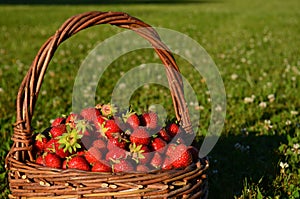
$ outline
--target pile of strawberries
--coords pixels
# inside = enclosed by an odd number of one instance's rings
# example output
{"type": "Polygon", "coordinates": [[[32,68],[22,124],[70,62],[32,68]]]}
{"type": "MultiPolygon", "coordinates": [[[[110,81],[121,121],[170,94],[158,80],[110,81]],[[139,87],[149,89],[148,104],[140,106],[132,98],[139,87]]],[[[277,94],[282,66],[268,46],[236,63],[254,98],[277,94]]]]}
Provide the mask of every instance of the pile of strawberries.
{"type": "Polygon", "coordinates": [[[183,168],[198,161],[198,150],[193,146],[187,146],[193,137],[185,132],[179,125],[174,122],[170,122],[164,126],[160,126],[158,115],[154,112],[147,112],[140,114],[130,111],[123,113],[119,113],[116,108],[110,104],[102,104],[95,107],[84,108],[80,113],[72,113],[64,117],[58,117],[52,122],[51,126],[42,132],[34,134],[33,139],[33,151],[36,158],[36,163],[45,166],[60,169],[76,169],[97,172],[147,172],[159,169],[166,170],[183,168]]]}

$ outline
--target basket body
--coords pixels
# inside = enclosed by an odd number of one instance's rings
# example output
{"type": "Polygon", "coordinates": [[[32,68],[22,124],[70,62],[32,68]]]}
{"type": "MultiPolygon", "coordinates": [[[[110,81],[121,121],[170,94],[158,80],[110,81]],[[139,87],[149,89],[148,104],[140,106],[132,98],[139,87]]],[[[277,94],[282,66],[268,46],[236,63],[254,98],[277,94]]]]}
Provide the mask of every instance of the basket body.
{"type": "Polygon", "coordinates": [[[100,12],[95,11],[81,14],[69,18],[58,30],[53,36],[49,38],[41,48],[33,62],[20,87],[17,98],[17,120],[14,126],[13,145],[6,158],[6,166],[9,171],[8,176],[11,193],[10,198],[206,198],[208,193],[208,186],[206,172],[208,168],[208,160],[202,159],[186,168],[181,170],[173,170],[155,171],[148,173],[100,173],[83,171],[70,169],[64,170],[45,167],[34,163],[34,158],[32,152],[32,142],[31,121],[33,114],[35,105],[45,72],[52,57],[59,44],[79,31],[92,26],[102,24],[109,24],[124,28],[131,29],[150,42],[156,52],[166,67],[167,78],[170,84],[170,89],[176,115],[182,126],[187,132],[192,133],[188,110],[185,103],[183,95],[183,88],[180,76],[175,71],[180,71],[173,57],[166,46],[162,43],[156,31],[147,24],[125,13],[115,12],[100,12]]]}

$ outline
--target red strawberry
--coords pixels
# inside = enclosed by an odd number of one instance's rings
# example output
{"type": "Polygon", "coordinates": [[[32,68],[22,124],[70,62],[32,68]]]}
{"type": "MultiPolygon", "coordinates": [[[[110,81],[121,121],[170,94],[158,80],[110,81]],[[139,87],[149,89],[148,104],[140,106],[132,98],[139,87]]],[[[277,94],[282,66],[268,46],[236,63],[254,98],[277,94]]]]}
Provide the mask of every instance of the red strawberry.
{"type": "Polygon", "coordinates": [[[166,130],[171,137],[173,137],[177,135],[178,132],[179,134],[180,130],[179,126],[175,123],[171,123],[166,126],[166,130]]]}
{"type": "Polygon", "coordinates": [[[41,155],[40,155],[36,158],[35,162],[38,164],[45,166],[45,160],[43,156],[41,155]]]}
{"type": "Polygon", "coordinates": [[[64,151],[64,149],[60,147],[60,144],[57,139],[52,139],[48,141],[45,146],[45,151],[48,152],[56,153],[60,158],[65,158],[70,155],[70,152],[68,151],[64,151]]]}
{"type": "Polygon", "coordinates": [[[107,161],[103,160],[96,162],[93,166],[91,170],[93,172],[112,172],[112,169],[110,165],[107,161]]]}
{"type": "Polygon", "coordinates": [[[64,159],[63,163],[62,164],[62,169],[67,169],[68,167],[67,163],[68,165],[68,159],[64,159]]]}
{"type": "Polygon", "coordinates": [[[53,120],[51,124],[52,128],[54,126],[57,126],[61,124],[65,124],[66,118],[67,117],[61,116],[63,117],[58,117],[53,120]]]}
{"type": "Polygon", "coordinates": [[[100,115],[100,111],[97,109],[93,107],[89,107],[82,109],[80,113],[80,114],[84,119],[92,122],[96,121],[97,117],[100,115]]]}
{"type": "Polygon", "coordinates": [[[161,168],[163,162],[162,157],[158,152],[155,152],[150,162],[150,166],[151,164],[154,168],[159,169],[161,168]]]}
{"type": "Polygon", "coordinates": [[[145,128],[140,127],[135,129],[134,130],[130,136],[130,140],[131,142],[136,144],[137,145],[148,145],[150,143],[151,139],[149,135],[149,134],[145,128]]]}
{"type": "Polygon", "coordinates": [[[108,118],[103,117],[105,116],[100,115],[98,116],[97,117],[94,121],[94,125],[97,130],[101,130],[102,127],[107,119],[108,118]]]}
{"type": "Polygon", "coordinates": [[[107,149],[107,145],[106,141],[105,141],[102,139],[97,139],[93,141],[92,146],[97,148],[98,149],[103,152],[104,151],[107,149]]]}
{"type": "Polygon", "coordinates": [[[67,132],[66,125],[64,124],[59,124],[61,125],[54,126],[51,128],[50,133],[53,139],[54,138],[55,138],[62,135],[63,133],[67,132]]]}
{"type": "Polygon", "coordinates": [[[102,159],[102,153],[97,149],[98,148],[92,147],[87,150],[89,151],[86,151],[85,155],[85,159],[91,164],[95,164],[93,163],[97,162],[102,159]]]}
{"type": "Polygon", "coordinates": [[[140,126],[140,120],[138,116],[135,112],[131,112],[127,113],[127,114],[123,116],[124,122],[128,125],[133,129],[134,129],[140,126]]]}
{"type": "Polygon", "coordinates": [[[122,160],[117,160],[115,164],[113,166],[113,171],[116,172],[130,172],[134,170],[134,168],[132,164],[132,163],[127,160],[121,159],[122,160]]]}
{"type": "Polygon", "coordinates": [[[144,144],[141,148],[141,151],[143,151],[142,154],[144,157],[144,159],[139,159],[139,163],[142,164],[148,164],[152,158],[153,157],[153,153],[149,151],[151,150],[145,145],[144,144]]]}
{"type": "Polygon", "coordinates": [[[113,138],[117,136],[121,131],[121,130],[118,125],[115,121],[116,120],[111,119],[109,120],[108,120],[105,122],[103,130],[105,134],[107,137],[108,138],[113,138]]]}
{"type": "Polygon", "coordinates": [[[80,150],[82,151],[78,151],[77,154],[76,152],[77,156],[84,156],[86,152],[85,150],[80,150]]]}
{"type": "Polygon", "coordinates": [[[172,143],[168,144],[168,146],[165,152],[166,156],[172,157],[171,156],[175,153],[176,153],[176,149],[177,145],[175,143],[172,143]]]}
{"type": "Polygon", "coordinates": [[[150,171],[149,167],[145,166],[147,165],[140,164],[136,166],[136,171],[140,173],[146,173],[150,171]]]}
{"type": "Polygon", "coordinates": [[[106,160],[108,161],[113,160],[117,160],[122,158],[126,158],[127,156],[127,154],[125,150],[123,149],[117,148],[117,147],[113,149],[108,151],[105,157],[106,160]]]}
{"type": "Polygon", "coordinates": [[[57,154],[53,153],[47,153],[44,158],[45,162],[45,164],[47,167],[56,168],[61,168],[62,166],[62,161],[61,159],[57,154]]]}
{"type": "Polygon", "coordinates": [[[89,171],[90,169],[89,163],[87,161],[83,156],[73,156],[75,157],[70,157],[72,158],[68,161],[67,166],[68,164],[68,168],[75,169],[83,170],[85,171],[89,171]]]}
{"type": "Polygon", "coordinates": [[[119,138],[111,138],[109,139],[108,140],[107,145],[107,149],[110,150],[111,150],[117,147],[122,149],[126,149],[127,145],[127,144],[123,139],[119,138]]]}
{"type": "Polygon", "coordinates": [[[175,153],[171,156],[172,166],[175,168],[184,168],[192,164],[193,160],[192,154],[188,151],[186,146],[182,144],[181,144],[176,147],[176,153],[175,153]]]}
{"type": "Polygon", "coordinates": [[[35,137],[34,146],[33,146],[35,151],[38,152],[40,152],[44,150],[45,146],[48,141],[48,139],[44,134],[40,133],[36,134],[35,137]]]}
{"type": "Polygon", "coordinates": [[[83,136],[82,136],[81,140],[80,140],[81,142],[82,147],[83,145],[83,149],[87,149],[91,147],[93,142],[95,138],[91,136],[85,135],[83,136]]]}
{"type": "Polygon", "coordinates": [[[165,129],[161,129],[158,133],[158,136],[162,138],[163,140],[167,142],[167,143],[171,141],[171,137],[167,132],[165,129]]]}
{"type": "Polygon", "coordinates": [[[115,105],[109,104],[103,104],[101,107],[101,111],[102,115],[108,118],[112,117],[117,111],[117,107],[113,106],[115,105]]]}
{"type": "Polygon", "coordinates": [[[162,169],[165,170],[169,170],[173,169],[172,162],[171,160],[168,156],[166,157],[165,158],[162,165],[162,169]]]}
{"type": "Polygon", "coordinates": [[[94,129],[92,125],[88,120],[82,119],[83,120],[78,120],[75,122],[76,126],[75,129],[77,130],[78,134],[85,136],[94,136],[95,132],[94,134],[94,129]]]}
{"type": "Polygon", "coordinates": [[[65,123],[72,128],[75,128],[76,126],[77,120],[82,120],[83,118],[82,116],[76,113],[71,113],[66,119],[65,123]]]}
{"type": "Polygon", "coordinates": [[[153,151],[156,151],[160,153],[164,153],[164,152],[166,149],[167,143],[165,141],[158,137],[157,137],[153,139],[151,143],[151,147],[153,151]]]}
{"type": "Polygon", "coordinates": [[[150,113],[146,113],[142,114],[140,120],[141,120],[141,124],[144,126],[145,126],[150,129],[156,129],[158,125],[158,118],[157,114],[153,112],[148,112],[150,113]]]}

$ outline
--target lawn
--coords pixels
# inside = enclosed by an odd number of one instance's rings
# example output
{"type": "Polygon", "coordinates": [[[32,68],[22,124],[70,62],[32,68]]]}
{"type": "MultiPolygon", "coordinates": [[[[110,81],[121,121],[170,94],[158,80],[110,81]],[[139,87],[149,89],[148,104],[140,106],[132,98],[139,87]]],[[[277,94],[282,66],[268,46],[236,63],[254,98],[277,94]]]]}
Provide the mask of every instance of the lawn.
{"type": "MultiPolygon", "coordinates": [[[[58,28],[68,17],[82,12],[94,10],[105,11],[124,11],[154,26],[172,29],[187,35],[195,40],[205,49],[215,62],[225,85],[227,101],[226,121],[220,139],[209,155],[210,162],[209,181],[210,188],[209,198],[300,198],[300,192],[300,102],[299,98],[300,80],[300,11],[300,4],[298,0],[283,1],[277,0],[263,1],[257,0],[251,1],[227,0],[229,1],[176,4],[149,4],[65,5],[0,5],[1,16],[0,23],[0,142],[4,143],[0,147],[0,197],[7,198],[8,191],[4,163],[4,159],[12,143],[10,139],[13,131],[12,125],[15,121],[15,104],[18,88],[37,52],[41,46],[58,28]]],[[[123,30],[107,25],[90,28],[67,40],[57,51],[47,71],[36,107],[32,124],[35,129],[40,130],[48,126],[51,119],[71,111],[71,100],[74,76],[84,58],[98,43],[123,30]]],[[[142,63],[158,62],[153,51],[145,51],[133,52],[116,60],[105,74],[107,78],[100,81],[96,101],[101,102],[108,102],[114,85],[121,76],[120,70],[125,71],[142,63]]],[[[200,129],[198,133],[200,141],[209,124],[210,110],[210,96],[204,81],[188,67],[183,67],[187,63],[179,58],[178,63],[182,73],[197,92],[197,97],[201,107],[200,129]]],[[[136,91],[131,100],[133,106],[141,111],[152,103],[163,103],[169,111],[173,108],[167,91],[154,84],[136,91]]]]}

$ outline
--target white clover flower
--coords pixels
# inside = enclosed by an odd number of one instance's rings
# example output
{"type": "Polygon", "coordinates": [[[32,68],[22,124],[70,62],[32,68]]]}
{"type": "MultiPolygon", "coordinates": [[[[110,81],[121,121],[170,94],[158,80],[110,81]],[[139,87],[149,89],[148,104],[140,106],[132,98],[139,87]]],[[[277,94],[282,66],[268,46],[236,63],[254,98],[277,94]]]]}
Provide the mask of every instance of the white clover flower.
{"type": "Polygon", "coordinates": [[[268,130],[273,128],[273,125],[271,125],[271,121],[269,120],[264,120],[265,128],[268,130]]]}
{"type": "Polygon", "coordinates": [[[241,58],[241,62],[244,63],[247,61],[246,58],[242,57],[244,58],[241,58]]]}
{"type": "Polygon", "coordinates": [[[274,102],[275,98],[275,95],[273,94],[269,94],[268,96],[269,102],[272,102],[270,103],[274,102]]]}
{"type": "Polygon", "coordinates": [[[289,120],[288,120],[284,123],[287,125],[291,125],[291,121],[289,120]]]}
{"type": "Polygon", "coordinates": [[[286,163],[280,162],[280,166],[284,171],[284,169],[289,167],[288,163],[284,162],[286,163]]]}
{"type": "Polygon", "coordinates": [[[291,115],[298,115],[299,112],[297,111],[291,111],[291,113],[290,111],[291,115]]]}
{"type": "Polygon", "coordinates": [[[231,75],[231,79],[234,80],[236,80],[238,77],[238,75],[234,73],[234,74],[231,75]]]}
{"type": "Polygon", "coordinates": [[[300,153],[300,147],[299,149],[300,146],[297,142],[295,145],[294,143],[292,150],[295,154],[299,155],[300,153]]]}
{"type": "Polygon", "coordinates": [[[255,96],[253,95],[250,97],[245,97],[244,99],[244,103],[247,103],[245,104],[249,103],[253,103],[255,98],[255,96]]]}
{"type": "Polygon", "coordinates": [[[201,106],[195,106],[195,110],[204,110],[205,109],[204,106],[200,105],[201,106]]]}
{"type": "Polygon", "coordinates": [[[3,93],[4,91],[4,89],[0,87],[0,93],[3,93]]]}
{"type": "Polygon", "coordinates": [[[266,108],[267,107],[267,103],[265,102],[260,102],[259,105],[259,107],[264,108],[266,108]]]}
{"type": "Polygon", "coordinates": [[[293,148],[296,149],[294,150],[299,149],[300,145],[297,143],[293,145],[293,148]]]}

